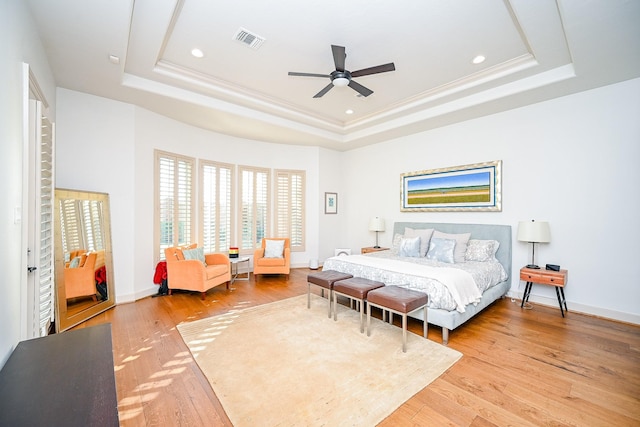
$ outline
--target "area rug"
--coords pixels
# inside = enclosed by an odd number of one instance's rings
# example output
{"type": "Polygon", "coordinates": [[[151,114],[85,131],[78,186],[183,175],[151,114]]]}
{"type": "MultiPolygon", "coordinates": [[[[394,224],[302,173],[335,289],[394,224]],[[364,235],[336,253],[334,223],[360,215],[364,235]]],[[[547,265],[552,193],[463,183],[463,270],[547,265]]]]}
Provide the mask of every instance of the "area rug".
{"type": "Polygon", "coordinates": [[[178,325],[178,329],[198,364],[208,380],[234,426],[375,426],[403,403],[443,373],[461,357],[461,353],[412,333],[408,333],[406,354],[402,352],[402,332],[400,328],[373,318],[370,338],[359,330],[359,313],[344,306],[339,306],[337,322],[327,317],[328,300],[312,294],[311,309],[307,309],[307,296],[303,295],[251,308],[235,310],[223,315],[178,325]]]}

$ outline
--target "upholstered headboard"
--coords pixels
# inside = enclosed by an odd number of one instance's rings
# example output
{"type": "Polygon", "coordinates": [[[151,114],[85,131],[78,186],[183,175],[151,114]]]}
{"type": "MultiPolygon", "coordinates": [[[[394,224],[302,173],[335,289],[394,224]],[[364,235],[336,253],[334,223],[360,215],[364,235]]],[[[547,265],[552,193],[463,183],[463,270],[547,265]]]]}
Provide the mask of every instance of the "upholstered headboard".
{"type": "Polygon", "coordinates": [[[512,233],[511,226],[507,225],[477,224],[432,223],[416,222],[396,222],[394,225],[394,234],[404,234],[405,227],[416,229],[427,229],[431,228],[446,233],[471,233],[471,239],[477,239],[486,240],[490,239],[497,240],[500,244],[496,257],[501,263],[507,272],[509,276],[508,282],[511,283],[512,275],[512,233]]]}

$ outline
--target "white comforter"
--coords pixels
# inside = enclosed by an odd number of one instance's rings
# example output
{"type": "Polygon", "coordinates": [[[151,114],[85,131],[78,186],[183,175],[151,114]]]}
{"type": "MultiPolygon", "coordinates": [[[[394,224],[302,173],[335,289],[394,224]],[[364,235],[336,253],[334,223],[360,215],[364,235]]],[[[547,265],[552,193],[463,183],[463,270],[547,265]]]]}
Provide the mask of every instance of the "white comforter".
{"type": "Polygon", "coordinates": [[[429,307],[434,308],[439,308],[451,311],[465,312],[465,305],[478,303],[484,291],[498,283],[507,279],[507,275],[500,262],[468,262],[457,264],[450,264],[429,260],[425,258],[410,258],[393,255],[390,251],[382,251],[363,255],[340,256],[327,259],[323,265],[323,270],[334,270],[344,272],[355,276],[383,282],[387,285],[397,285],[422,291],[429,295],[429,307]]]}

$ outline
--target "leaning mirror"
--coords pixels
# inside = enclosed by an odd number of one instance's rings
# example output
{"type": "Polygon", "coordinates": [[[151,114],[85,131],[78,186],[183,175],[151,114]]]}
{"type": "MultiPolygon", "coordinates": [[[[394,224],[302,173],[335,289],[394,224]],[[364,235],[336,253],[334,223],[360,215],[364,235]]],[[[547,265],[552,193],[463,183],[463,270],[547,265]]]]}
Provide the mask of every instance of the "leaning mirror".
{"type": "Polygon", "coordinates": [[[56,189],[54,214],[55,234],[56,325],[57,333],[66,330],[114,306],[115,302],[111,242],[109,198],[108,194],[64,189],[56,189]]]}

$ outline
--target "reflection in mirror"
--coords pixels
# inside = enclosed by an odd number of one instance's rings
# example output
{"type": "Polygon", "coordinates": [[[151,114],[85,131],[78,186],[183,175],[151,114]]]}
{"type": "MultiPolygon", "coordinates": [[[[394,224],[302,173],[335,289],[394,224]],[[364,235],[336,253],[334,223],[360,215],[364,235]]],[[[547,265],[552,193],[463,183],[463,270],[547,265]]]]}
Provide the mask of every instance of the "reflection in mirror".
{"type": "Polygon", "coordinates": [[[56,243],[55,247],[57,303],[56,308],[56,323],[58,331],[66,330],[115,305],[110,231],[109,199],[106,193],[85,192],[72,190],[56,189],[55,229],[56,243]]]}

